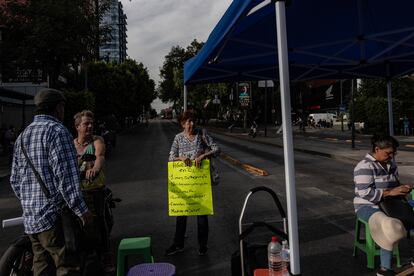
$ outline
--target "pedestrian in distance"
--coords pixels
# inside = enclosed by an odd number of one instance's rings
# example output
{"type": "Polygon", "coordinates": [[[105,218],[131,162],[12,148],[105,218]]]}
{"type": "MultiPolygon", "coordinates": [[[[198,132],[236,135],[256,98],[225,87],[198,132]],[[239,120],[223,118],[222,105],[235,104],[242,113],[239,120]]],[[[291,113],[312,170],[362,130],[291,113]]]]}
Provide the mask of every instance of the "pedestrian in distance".
{"type": "MultiPolygon", "coordinates": [[[[205,129],[196,128],[196,117],[194,113],[190,111],[187,111],[177,118],[183,130],[175,136],[169,155],[169,161],[182,161],[188,166],[192,166],[194,161],[194,166],[200,166],[203,159],[204,159],[218,155],[220,150],[218,146],[207,132],[205,129]]],[[[165,252],[166,255],[172,255],[184,251],[184,243],[187,221],[187,216],[177,216],[176,221],[176,229],[173,243],[165,252]]],[[[208,215],[197,216],[198,238],[199,248],[198,255],[205,255],[208,249],[207,245],[209,228],[208,225],[208,215]]]]}
{"type": "Polygon", "coordinates": [[[75,149],[72,136],[62,123],[64,117],[65,105],[66,100],[62,92],[54,89],[45,89],[38,92],[34,99],[36,107],[34,120],[19,136],[16,140],[10,180],[11,186],[21,203],[23,212],[23,220],[25,232],[30,238],[34,255],[33,260],[33,272],[34,276],[43,275],[80,275],[80,261],[78,256],[70,256],[65,249],[65,243],[59,209],[65,204],[81,219],[84,225],[90,224],[93,218],[84,201],[80,187],[80,181],[75,149]],[[39,174],[52,198],[47,198],[35,174],[35,169],[39,174]],[[27,153],[27,159],[24,153],[24,149],[27,153]],[[33,165],[34,170],[31,166],[30,161],[33,165]],[[51,274],[54,269],[56,273],[51,274]],[[53,260],[53,264],[48,260],[53,260]]]}
{"type": "Polygon", "coordinates": [[[400,135],[404,135],[404,118],[400,117],[397,124],[398,132],[400,135]]]}
{"type": "Polygon", "coordinates": [[[255,138],[257,136],[257,132],[258,124],[257,125],[258,116],[256,116],[252,119],[251,120],[251,124],[250,129],[248,135],[252,137],[253,138],[255,138]]]}
{"type": "Polygon", "coordinates": [[[406,117],[405,116],[403,122],[404,130],[404,134],[405,136],[409,136],[410,134],[410,122],[408,118],[406,117]]]}
{"type": "Polygon", "coordinates": [[[405,196],[409,194],[411,190],[411,186],[401,184],[398,178],[398,172],[396,163],[394,159],[399,145],[398,141],[392,136],[382,136],[374,135],[371,140],[372,144],[372,151],[366,154],[363,160],[358,163],[354,170],[354,180],[355,188],[354,207],[357,216],[369,223],[373,238],[380,247],[380,258],[381,266],[376,275],[395,275],[391,265],[393,251],[393,247],[398,241],[406,235],[404,227],[400,220],[386,216],[379,208],[379,204],[381,200],[388,197],[405,196]],[[372,229],[379,229],[377,232],[372,229]],[[389,226],[381,229],[385,225],[389,226]]]}

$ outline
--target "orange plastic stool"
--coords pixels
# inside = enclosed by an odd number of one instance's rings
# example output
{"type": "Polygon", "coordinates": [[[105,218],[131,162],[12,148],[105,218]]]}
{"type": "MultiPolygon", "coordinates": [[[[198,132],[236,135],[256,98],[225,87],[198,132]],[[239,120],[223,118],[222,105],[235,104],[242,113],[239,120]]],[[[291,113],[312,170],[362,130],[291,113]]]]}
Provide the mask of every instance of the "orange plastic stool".
{"type": "Polygon", "coordinates": [[[269,274],[269,269],[265,268],[261,268],[263,269],[255,269],[254,272],[254,276],[268,276],[269,274]]]}

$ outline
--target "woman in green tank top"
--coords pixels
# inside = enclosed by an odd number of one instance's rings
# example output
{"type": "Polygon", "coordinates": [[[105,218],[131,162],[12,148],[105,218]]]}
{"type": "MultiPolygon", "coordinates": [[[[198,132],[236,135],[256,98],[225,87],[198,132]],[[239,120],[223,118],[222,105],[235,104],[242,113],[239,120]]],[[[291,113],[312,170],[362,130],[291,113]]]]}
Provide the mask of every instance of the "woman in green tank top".
{"type": "Polygon", "coordinates": [[[110,250],[109,233],[104,218],[104,178],[103,169],[105,161],[105,144],[103,138],[93,134],[93,121],[94,117],[92,111],[85,110],[78,113],[74,116],[76,131],[77,129],[78,137],[74,141],[77,152],[80,168],[85,172],[85,176],[81,183],[81,187],[84,193],[84,197],[89,209],[97,216],[94,222],[95,228],[85,232],[88,237],[93,237],[100,236],[103,255],[103,261],[105,272],[112,272],[115,270],[113,262],[113,257],[110,250]],[[88,154],[93,155],[97,158],[93,161],[83,161],[81,158],[88,154]]]}
{"type": "Polygon", "coordinates": [[[104,187],[104,178],[102,170],[105,162],[105,144],[103,138],[93,134],[93,112],[86,110],[76,114],[74,118],[75,120],[75,125],[78,135],[74,142],[77,152],[81,172],[83,171],[85,174],[81,184],[83,190],[89,190],[100,189],[104,187]],[[97,158],[93,161],[82,161],[82,157],[88,154],[93,155],[97,158]]]}

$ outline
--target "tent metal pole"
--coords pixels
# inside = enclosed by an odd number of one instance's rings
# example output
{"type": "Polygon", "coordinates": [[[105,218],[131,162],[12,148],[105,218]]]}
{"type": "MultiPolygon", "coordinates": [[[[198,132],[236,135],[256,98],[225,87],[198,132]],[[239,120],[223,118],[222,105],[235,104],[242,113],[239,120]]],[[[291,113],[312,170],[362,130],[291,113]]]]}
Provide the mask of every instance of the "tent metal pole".
{"type": "Polygon", "coordinates": [[[355,112],[355,102],[354,83],[354,79],[352,79],[351,82],[351,98],[352,108],[351,119],[352,117],[351,124],[351,145],[352,149],[355,149],[355,112]]]}
{"type": "Polygon", "coordinates": [[[265,123],[264,132],[264,136],[267,137],[267,121],[268,123],[267,116],[267,111],[268,113],[267,104],[267,82],[269,81],[265,80],[265,112],[264,117],[265,123]]]}
{"type": "Polygon", "coordinates": [[[392,85],[391,80],[388,80],[387,83],[387,90],[388,108],[389,126],[389,134],[390,136],[394,136],[394,129],[393,114],[392,95],[392,85]]]}
{"type": "Polygon", "coordinates": [[[276,1],[275,4],[276,18],[278,55],[279,69],[279,74],[281,94],[282,119],[283,131],[284,156],[286,187],[287,207],[288,225],[288,229],[290,249],[290,264],[291,274],[296,275],[300,275],[300,266],[299,243],[298,230],[297,209],[296,198],[295,175],[292,130],[291,109],[289,77],[287,40],[285,10],[285,1],[276,1]]]}
{"type": "Polygon", "coordinates": [[[183,105],[184,112],[187,111],[187,87],[188,86],[184,85],[183,98],[183,104],[184,106],[183,105]]]}
{"type": "Polygon", "coordinates": [[[390,74],[390,63],[388,63],[386,64],[387,84],[387,92],[388,108],[389,128],[389,134],[390,136],[394,136],[394,132],[393,115],[392,96],[392,84],[390,74]]]}

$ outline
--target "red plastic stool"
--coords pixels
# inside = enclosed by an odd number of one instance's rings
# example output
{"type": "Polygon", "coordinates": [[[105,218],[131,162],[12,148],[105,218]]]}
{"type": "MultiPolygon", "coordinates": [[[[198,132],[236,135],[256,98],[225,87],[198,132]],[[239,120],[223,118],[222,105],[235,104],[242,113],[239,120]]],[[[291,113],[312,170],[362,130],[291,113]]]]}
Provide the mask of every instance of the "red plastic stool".
{"type": "Polygon", "coordinates": [[[131,268],[128,272],[127,276],[171,276],[175,275],[175,266],[169,263],[144,263],[142,264],[136,265],[131,268]]]}

